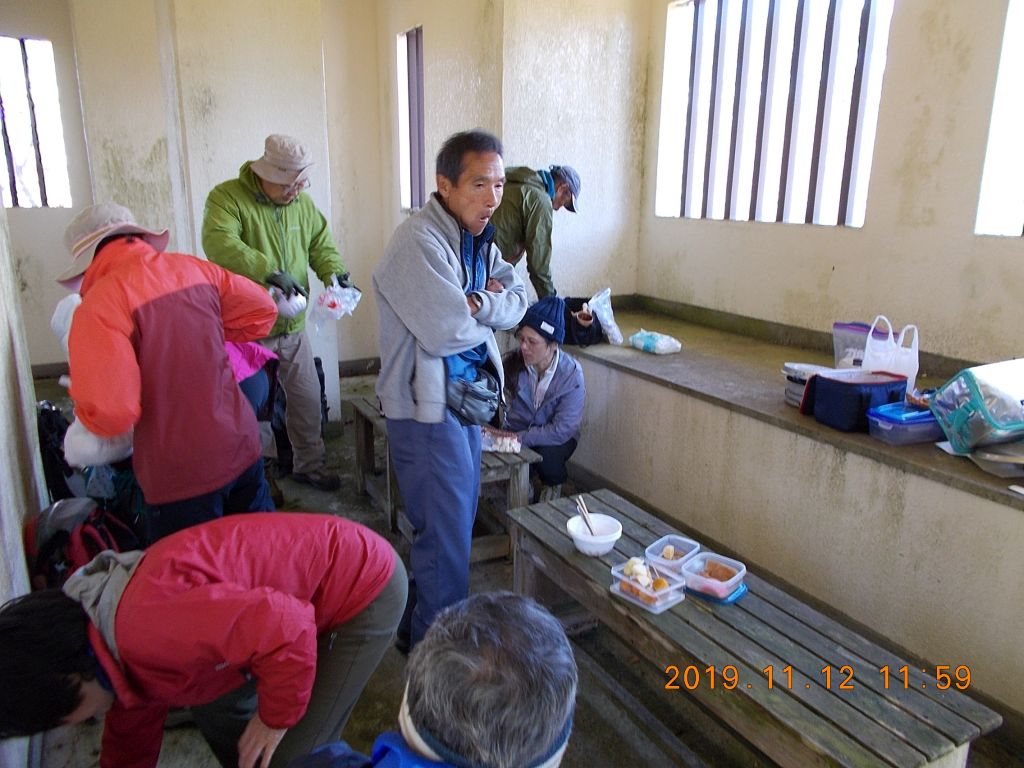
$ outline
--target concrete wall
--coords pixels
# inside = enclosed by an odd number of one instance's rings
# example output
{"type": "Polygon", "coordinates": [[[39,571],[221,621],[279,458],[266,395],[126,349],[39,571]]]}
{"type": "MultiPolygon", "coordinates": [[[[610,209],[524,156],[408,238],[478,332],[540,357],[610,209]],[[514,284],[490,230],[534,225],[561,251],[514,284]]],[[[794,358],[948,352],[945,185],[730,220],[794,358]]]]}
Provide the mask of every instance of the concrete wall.
{"type": "MultiPolygon", "coordinates": [[[[991,361],[1024,355],[1015,330],[1024,324],[1024,272],[1020,268],[1024,238],[975,236],[973,232],[1006,6],[1005,0],[989,0],[983,7],[949,0],[901,0],[895,3],[864,228],[856,229],[801,225],[654,218],[654,178],[645,177],[637,288],[643,294],[827,332],[834,320],[867,320],[882,312],[898,325],[915,322],[921,330],[921,349],[962,359],[991,361]]],[[[646,149],[643,164],[648,170],[656,166],[666,2],[653,0],[646,149]]]]}
{"type": "MultiPolygon", "coordinates": [[[[142,224],[172,227],[172,248],[201,255],[199,234],[206,194],[217,182],[237,176],[239,165],[262,154],[264,136],[274,132],[295,134],[311,145],[317,165],[309,192],[330,221],[332,214],[319,0],[283,4],[234,1],[213,4],[186,0],[157,0],[153,3],[132,3],[121,0],[72,0],[76,48],[95,199],[114,199],[130,207],[142,224]]],[[[326,325],[320,335],[310,333],[315,353],[323,358],[326,370],[336,370],[338,349],[334,325],[326,325]]],[[[337,378],[327,377],[328,399],[335,416],[341,411],[337,378]]],[[[315,279],[312,300],[321,287],[315,279]]]]}
{"type": "Polygon", "coordinates": [[[644,0],[577,0],[561,3],[541,3],[534,0],[506,0],[503,25],[502,130],[507,164],[546,168],[552,164],[571,164],[581,175],[580,209],[576,215],[564,210],[555,214],[552,269],[555,284],[562,295],[591,295],[607,285],[619,293],[633,293],[636,288],[636,256],[639,217],[638,196],[643,186],[643,147],[646,99],[649,3],[644,0]]]}
{"type": "Polygon", "coordinates": [[[1019,555],[1024,536],[1024,518],[1020,511],[875,462],[593,362],[583,360],[588,387],[584,429],[574,461],[736,552],[934,663],[970,666],[973,686],[1024,712],[1024,667],[1019,663],[1020,639],[1024,632],[1024,603],[1015,596],[1024,580],[1024,562],[1019,555]]]}

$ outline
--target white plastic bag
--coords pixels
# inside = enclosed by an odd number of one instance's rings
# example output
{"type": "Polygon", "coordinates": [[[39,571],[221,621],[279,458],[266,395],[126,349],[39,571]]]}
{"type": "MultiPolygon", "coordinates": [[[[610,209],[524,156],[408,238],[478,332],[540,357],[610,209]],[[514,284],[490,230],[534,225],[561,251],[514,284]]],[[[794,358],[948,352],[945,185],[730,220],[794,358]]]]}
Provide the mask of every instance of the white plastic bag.
{"type": "Polygon", "coordinates": [[[133,453],[133,430],[111,438],[103,438],[89,430],[76,418],[66,431],[63,444],[65,460],[72,467],[83,467],[110,464],[128,457],[133,453]]]}
{"type": "Polygon", "coordinates": [[[597,316],[601,324],[602,330],[611,344],[620,346],[623,342],[622,333],[615,321],[610,300],[610,288],[605,288],[594,295],[588,303],[590,311],[597,316]]]}
{"type": "Polygon", "coordinates": [[[51,330],[60,341],[66,356],[68,353],[68,339],[74,313],[82,301],[80,294],[73,293],[66,296],[57,303],[50,322],[51,330]]]}
{"type": "Polygon", "coordinates": [[[345,316],[353,313],[361,298],[361,292],[353,286],[342,287],[338,284],[336,276],[332,276],[332,285],[319,295],[311,312],[311,318],[318,334],[323,322],[329,319],[338,320],[345,316]]]}
{"type": "Polygon", "coordinates": [[[893,327],[888,318],[878,314],[868,334],[861,368],[870,372],[885,372],[907,376],[907,393],[913,393],[919,366],[919,333],[916,325],[909,325],[903,328],[898,338],[894,338],[893,327]],[[887,337],[881,340],[875,337],[874,332],[880,321],[884,322],[888,329],[887,337]],[[910,346],[906,346],[908,332],[912,332],[912,339],[910,346]]]}
{"type": "Polygon", "coordinates": [[[647,331],[642,328],[629,339],[631,346],[645,352],[657,354],[672,354],[680,351],[682,347],[681,342],[669,335],[647,331]]]}

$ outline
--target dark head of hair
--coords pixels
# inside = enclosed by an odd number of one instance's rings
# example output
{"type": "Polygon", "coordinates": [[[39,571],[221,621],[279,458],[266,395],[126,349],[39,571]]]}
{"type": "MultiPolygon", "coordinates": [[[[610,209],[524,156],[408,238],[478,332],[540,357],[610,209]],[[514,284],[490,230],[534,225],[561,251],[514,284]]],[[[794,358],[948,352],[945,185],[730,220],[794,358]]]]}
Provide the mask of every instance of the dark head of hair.
{"type": "Polygon", "coordinates": [[[117,240],[123,239],[130,243],[139,237],[137,234],[131,233],[119,233],[107,237],[101,240],[97,245],[94,251],[94,257],[99,254],[101,250],[109,244],[117,240]]]}
{"type": "Polygon", "coordinates": [[[578,674],[570,644],[559,621],[534,600],[508,591],[474,595],[438,614],[422,641],[416,647],[409,658],[407,701],[412,722],[468,762],[498,768],[515,768],[532,764],[564,743],[574,708],[578,674]]]}
{"type": "Polygon", "coordinates": [[[480,129],[475,129],[454,134],[446,140],[437,156],[436,163],[436,174],[447,179],[456,186],[464,168],[464,157],[470,153],[496,153],[503,156],[503,147],[501,141],[494,135],[480,129]]]}
{"type": "Polygon", "coordinates": [[[96,661],[89,651],[87,636],[88,618],[80,605],[57,589],[49,589],[14,598],[0,608],[0,738],[31,735],[57,726],[79,706],[81,681],[95,678],[96,661]]]}

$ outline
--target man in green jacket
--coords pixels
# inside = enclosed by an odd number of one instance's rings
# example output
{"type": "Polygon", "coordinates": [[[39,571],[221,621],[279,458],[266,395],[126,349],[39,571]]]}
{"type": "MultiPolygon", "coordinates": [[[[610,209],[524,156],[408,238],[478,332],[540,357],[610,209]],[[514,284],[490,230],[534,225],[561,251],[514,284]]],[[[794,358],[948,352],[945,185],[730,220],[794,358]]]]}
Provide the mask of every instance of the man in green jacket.
{"type": "Polygon", "coordinates": [[[293,452],[293,480],[324,490],[336,490],[340,485],[339,476],[326,468],[325,448],[321,435],[321,411],[320,388],[309,340],[305,337],[305,299],[308,295],[308,271],[310,267],[325,285],[330,285],[334,276],[342,286],[348,284],[348,277],[324,216],[304,190],[309,184],[308,175],[314,159],[308,146],[293,137],[277,134],[266,137],[264,156],[242,164],[238,178],[221,183],[210,192],[206,202],[202,231],[202,244],[208,260],[269,287],[278,302],[279,318],[262,344],[276,353],[280,362],[279,376],[287,398],[286,425],[293,452]]]}
{"type": "Polygon", "coordinates": [[[535,170],[525,167],[506,168],[506,182],[503,199],[491,220],[496,229],[495,242],[505,260],[515,266],[526,253],[530,280],[536,291],[538,299],[557,294],[551,275],[551,240],[553,213],[563,207],[574,214],[580,189],[580,177],[572,167],[553,165],[547,170],[535,170]]]}

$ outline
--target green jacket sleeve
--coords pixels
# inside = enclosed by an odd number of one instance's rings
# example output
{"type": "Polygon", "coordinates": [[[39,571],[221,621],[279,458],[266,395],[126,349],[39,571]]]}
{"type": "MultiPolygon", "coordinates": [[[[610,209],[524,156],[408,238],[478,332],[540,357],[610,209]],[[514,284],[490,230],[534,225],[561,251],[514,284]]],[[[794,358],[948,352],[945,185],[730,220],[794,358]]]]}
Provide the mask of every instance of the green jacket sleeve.
{"type": "Polygon", "coordinates": [[[207,197],[202,226],[202,245],[207,258],[212,262],[235,273],[243,275],[264,285],[266,276],[278,268],[268,255],[245,244],[240,237],[242,217],[237,201],[219,188],[214,188],[207,197]]]}
{"type": "Polygon", "coordinates": [[[335,274],[340,275],[346,271],[338,250],[331,235],[326,219],[319,210],[312,206],[314,211],[312,231],[312,237],[308,246],[309,264],[320,280],[328,287],[331,283],[331,276],[335,274]]]}
{"type": "Polygon", "coordinates": [[[552,246],[551,241],[553,212],[550,201],[544,193],[533,193],[525,196],[524,201],[525,231],[525,240],[530,278],[539,298],[557,294],[552,279],[550,267],[552,246]]]}

